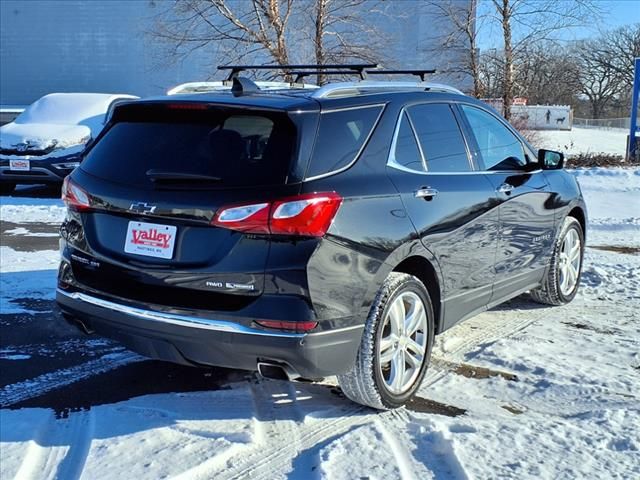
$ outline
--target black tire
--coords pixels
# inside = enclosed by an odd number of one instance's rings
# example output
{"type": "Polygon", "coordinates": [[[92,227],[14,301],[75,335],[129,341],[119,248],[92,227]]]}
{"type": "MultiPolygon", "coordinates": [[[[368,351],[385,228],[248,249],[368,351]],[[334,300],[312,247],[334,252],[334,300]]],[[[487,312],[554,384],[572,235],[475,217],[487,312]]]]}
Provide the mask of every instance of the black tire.
{"type": "Polygon", "coordinates": [[[585,247],[583,230],[578,220],[573,217],[566,217],[559,235],[558,236],[555,243],[548,270],[541,286],[534,290],[530,291],[531,298],[538,303],[557,306],[566,304],[573,300],[578,291],[583,264],[584,249],[585,247]],[[560,285],[561,279],[560,267],[561,261],[560,257],[563,243],[568,234],[572,230],[577,232],[580,243],[580,263],[576,283],[570,292],[563,292],[560,285]]]}
{"type": "Polygon", "coordinates": [[[0,195],[7,195],[11,194],[15,190],[16,184],[11,182],[4,182],[0,183],[0,195]]]}
{"type": "Polygon", "coordinates": [[[347,373],[338,376],[338,382],[345,395],[354,402],[374,408],[384,410],[398,408],[402,406],[415,395],[424,377],[428,366],[433,344],[434,330],[434,309],[428,292],[420,280],[414,276],[404,273],[392,272],[387,278],[377,295],[372,305],[365,327],[355,364],[347,373]],[[405,292],[411,292],[417,295],[422,301],[427,321],[427,330],[426,349],[418,375],[409,389],[401,394],[394,394],[389,390],[381,373],[379,362],[379,344],[382,333],[382,323],[395,299],[405,292]]]}

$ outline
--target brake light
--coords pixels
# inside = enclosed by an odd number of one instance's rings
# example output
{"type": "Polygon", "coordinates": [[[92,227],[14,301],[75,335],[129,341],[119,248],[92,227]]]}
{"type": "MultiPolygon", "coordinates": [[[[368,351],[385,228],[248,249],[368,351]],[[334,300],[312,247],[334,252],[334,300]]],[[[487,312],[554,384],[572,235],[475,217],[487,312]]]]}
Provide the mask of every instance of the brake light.
{"type": "Polygon", "coordinates": [[[262,233],[278,235],[288,235],[320,237],[326,233],[342,202],[342,198],[335,192],[304,194],[267,203],[254,203],[238,205],[232,205],[221,208],[215,215],[212,221],[212,225],[249,233],[262,233]]]}
{"type": "Polygon", "coordinates": [[[257,320],[256,323],[264,327],[290,331],[294,331],[298,333],[305,333],[312,330],[318,326],[318,322],[312,321],[288,321],[266,320],[257,320]]]}
{"type": "Polygon", "coordinates": [[[192,103],[171,103],[166,105],[166,108],[176,110],[206,110],[210,107],[207,104],[197,103],[190,102],[192,103]]]}
{"type": "Polygon", "coordinates": [[[91,204],[89,196],[85,190],[80,187],[67,176],[64,180],[61,191],[62,192],[61,197],[66,206],[70,209],[78,211],[86,211],[91,208],[91,204]]]}

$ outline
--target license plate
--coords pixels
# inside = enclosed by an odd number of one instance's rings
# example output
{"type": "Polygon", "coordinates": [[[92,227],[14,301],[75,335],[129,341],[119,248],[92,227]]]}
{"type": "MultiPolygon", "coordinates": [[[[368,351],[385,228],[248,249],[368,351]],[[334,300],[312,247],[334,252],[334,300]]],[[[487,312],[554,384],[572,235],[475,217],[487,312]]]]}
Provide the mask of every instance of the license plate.
{"type": "Polygon", "coordinates": [[[11,171],[29,171],[30,169],[30,161],[28,160],[24,160],[20,159],[18,160],[10,160],[9,165],[11,171]]]}
{"type": "Polygon", "coordinates": [[[128,225],[127,233],[124,250],[125,252],[140,255],[167,259],[171,259],[173,255],[177,227],[151,223],[130,221],[128,225]]]}

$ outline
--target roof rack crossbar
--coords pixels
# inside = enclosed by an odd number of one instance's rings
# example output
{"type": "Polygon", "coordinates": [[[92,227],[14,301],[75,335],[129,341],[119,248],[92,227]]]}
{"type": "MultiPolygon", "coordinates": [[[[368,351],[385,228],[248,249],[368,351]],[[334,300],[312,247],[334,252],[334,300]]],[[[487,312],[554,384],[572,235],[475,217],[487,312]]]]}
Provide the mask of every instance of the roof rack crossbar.
{"type": "Polygon", "coordinates": [[[425,80],[425,75],[430,74],[436,73],[437,69],[406,69],[402,70],[367,70],[366,73],[376,75],[411,75],[418,76],[422,82],[425,80]]]}
{"type": "Polygon", "coordinates": [[[378,64],[373,63],[369,64],[327,64],[323,65],[309,64],[272,65],[225,65],[217,66],[218,70],[229,70],[230,72],[226,80],[229,81],[236,77],[240,72],[248,70],[278,70],[283,71],[288,74],[293,74],[292,71],[303,70],[307,70],[311,69],[315,71],[331,69],[348,70],[348,73],[357,73],[364,79],[366,69],[378,68],[378,64]]]}

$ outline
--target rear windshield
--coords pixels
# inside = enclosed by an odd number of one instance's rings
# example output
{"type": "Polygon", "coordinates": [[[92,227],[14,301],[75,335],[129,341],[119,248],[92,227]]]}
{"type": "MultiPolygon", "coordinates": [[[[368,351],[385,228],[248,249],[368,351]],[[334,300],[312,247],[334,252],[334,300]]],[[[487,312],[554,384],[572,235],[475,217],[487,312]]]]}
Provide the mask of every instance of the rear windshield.
{"type": "MultiPolygon", "coordinates": [[[[171,111],[166,107],[155,107],[142,112],[139,107],[132,107],[129,112],[121,111],[114,118],[115,123],[89,152],[80,167],[89,174],[108,180],[129,185],[152,187],[153,172],[167,176],[176,175],[208,176],[220,180],[206,183],[206,187],[219,188],[245,186],[261,186],[285,183],[295,144],[295,128],[286,115],[277,113],[247,113],[229,109],[186,110],[177,108],[171,111]]],[[[162,182],[163,189],[169,186],[180,187],[197,183],[187,180],[177,180],[170,183],[162,182]]]]}

